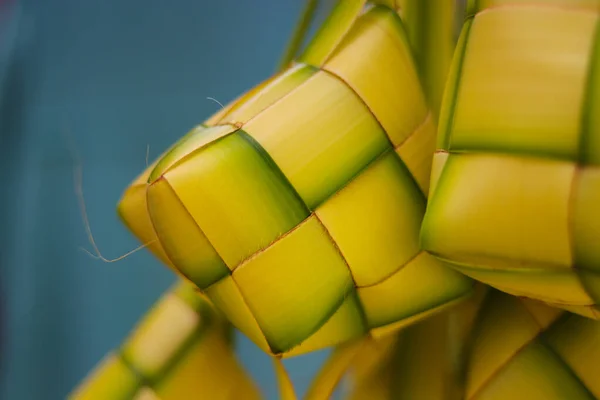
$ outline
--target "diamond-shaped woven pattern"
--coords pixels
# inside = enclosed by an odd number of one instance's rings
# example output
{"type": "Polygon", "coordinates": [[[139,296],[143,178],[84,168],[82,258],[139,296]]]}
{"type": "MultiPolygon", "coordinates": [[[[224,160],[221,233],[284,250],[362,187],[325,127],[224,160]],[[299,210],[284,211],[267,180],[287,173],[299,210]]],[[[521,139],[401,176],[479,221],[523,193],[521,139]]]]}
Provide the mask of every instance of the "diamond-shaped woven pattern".
{"type": "Polygon", "coordinates": [[[466,392],[464,398],[468,400],[481,400],[511,398],[518,394],[518,398],[527,398],[551,400],[568,399],[595,399],[600,397],[600,383],[598,379],[600,360],[600,322],[563,311],[529,299],[520,299],[495,291],[490,291],[483,300],[471,333],[466,368],[466,392]]]}
{"type": "Polygon", "coordinates": [[[440,119],[440,128],[434,160],[428,206],[422,228],[422,245],[430,253],[450,263],[459,271],[510,294],[538,299],[589,317],[600,319],[600,213],[600,51],[599,29],[600,1],[543,1],[521,2],[500,0],[473,2],[474,14],[464,25],[451,72],[440,119]]]}
{"type": "Polygon", "coordinates": [[[151,245],[179,272],[202,289],[231,322],[268,353],[290,356],[330,346],[369,333],[380,335],[399,328],[454,304],[471,292],[471,280],[445,266],[419,248],[418,235],[425,208],[436,129],[425,102],[400,18],[395,11],[379,5],[362,14],[322,66],[298,64],[255,88],[208,122],[191,132],[162,156],[137,182],[120,204],[121,214],[137,236],[159,239],[151,245]],[[149,216],[133,221],[125,209],[146,209],[149,216]]]}
{"type": "Polygon", "coordinates": [[[95,370],[69,398],[80,400],[130,399],[141,400],[172,400],[188,398],[201,398],[222,399],[241,398],[258,399],[259,394],[255,386],[236,361],[229,338],[230,328],[201,297],[190,283],[181,283],[160,299],[129,336],[120,349],[109,354],[95,370]],[[204,377],[200,383],[198,376],[204,377]]]}

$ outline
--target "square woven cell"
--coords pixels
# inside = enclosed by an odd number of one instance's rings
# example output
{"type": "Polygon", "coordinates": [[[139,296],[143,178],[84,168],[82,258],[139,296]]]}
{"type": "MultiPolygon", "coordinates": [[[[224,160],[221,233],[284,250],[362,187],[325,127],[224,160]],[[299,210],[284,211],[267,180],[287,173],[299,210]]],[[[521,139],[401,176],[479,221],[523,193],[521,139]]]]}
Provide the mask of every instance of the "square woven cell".
{"type": "Polygon", "coordinates": [[[191,236],[187,242],[198,240],[194,245],[195,249],[200,249],[207,257],[204,263],[206,270],[200,271],[196,268],[188,268],[184,265],[173,265],[183,261],[186,256],[193,256],[194,250],[188,250],[181,253],[183,245],[163,234],[159,238],[157,234],[161,232],[155,228],[156,221],[152,221],[149,211],[149,205],[147,199],[148,183],[154,181],[164,172],[189,154],[219,138],[223,137],[233,132],[236,128],[229,125],[210,127],[199,125],[185,135],[166,151],[141,174],[134,181],[127,190],[118,206],[118,212],[120,217],[129,228],[157,257],[181,276],[192,280],[201,287],[203,287],[221,276],[226,272],[213,255],[209,255],[212,249],[205,245],[202,232],[190,232],[195,229],[189,225],[187,229],[191,236]],[[169,242],[168,247],[178,246],[170,249],[170,254],[166,254],[163,241],[169,242]]]}
{"type": "Polygon", "coordinates": [[[373,163],[360,175],[317,209],[316,213],[329,232],[347,261],[357,287],[375,284],[390,275],[416,256],[419,251],[418,235],[422,218],[425,211],[425,200],[414,180],[395,152],[389,151],[373,163]]]}
{"type": "Polygon", "coordinates": [[[250,258],[234,271],[233,278],[262,330],[274,353],[284,352],[299,344],[316,331],[340,306],[354,286],[346,263],[326,231],[317,218],[311,217],[263,251],[250,258]]]}
{"type": "MultiPolygon", "coordinates": [[[[236,131],[202,147],[182,159],[164,173],[158,181],[165,180],[184,207],[229,268],[233,269],[253,253],[265,247],[308,216],[308,211],[293,189],[273,164],[269,156],[256,146],[250,137],[241,131],[236,131]]],[[[172,225],[166,204],[149,200],[161,189],[148,189],[149,204],[154,204],[156,211],[162,209],[165,213],[166,223],[172,225]]],[[[158,214],[154,220],[156,225],[161,223],[158,214]]]]}
{"type": "Polygon", "coordinates": [[[527,261],[531,264],[544,264],[559,268],[570,268],[572,257],[568,235],[570,190],[575,171],[574,163],[569,162],[480,153],[476,154],[451,154],[440,177],[423,224],[423,244],[428,249],[434,242],[436,253],[446,255],[464,263],[477,265],[479,261],[508,265],[515,260],[527,261]]]}
{"type": "Polygon", "coordinates": [[[314,209],[343,186],[370,162],[391,146],[383,130],[368,109],[350,88],[338,79],[321,70],[292,92],[248,122],[244,128],[270,155],[310,209],[314,209]]]}
{"type": "Polygon", "coordinates": [[[470,28],[456,94],[454,120],[450,133],[450,150],[486,150],[513,153],[525,153],[573,159],[577,157],[581,127],[580,115],[584,102],[587,74],[597,17],[596,13],[583,12],[547,7],[507,7],[486,11],[476,15],[470,28]]]}

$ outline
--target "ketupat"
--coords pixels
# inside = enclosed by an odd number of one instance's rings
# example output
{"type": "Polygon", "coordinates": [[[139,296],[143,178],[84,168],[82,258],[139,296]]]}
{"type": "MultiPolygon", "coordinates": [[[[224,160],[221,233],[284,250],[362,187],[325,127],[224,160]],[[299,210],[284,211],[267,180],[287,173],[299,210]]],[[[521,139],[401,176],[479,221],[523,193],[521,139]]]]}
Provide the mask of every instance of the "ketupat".
{"type": "Polygon", "coordinates": [[[465,369],[465,400],[527,399],[531,400],[596,399],[600,397],[600,322],[558,309],[533,300],[513,297],[495,290],[489,290],[481,304],[468,345],[465,369]]]}
{"type": "Polygon", "coordinates": [[[442,314],[406,328],[397,335],[387,337],[366,348],[355,360],[349,376],[351,384],[347,396],[349,400],[371,399],[376,400],[430,399],[443,400],[461,399],[468,400],[490,400],[519,399],[538,400],[587,399],[592,400],[600,398],[600,322],[561,310],[534,300],[515,297],[481,286],[474,297],[449,313],[442,314]],[[448,330],[452,324],[453,335],[447,336],[448,330]]]}
{"type": "Polygon", "coordinates": [[[600,233],[600,121],[600,32],[599,26],[600,0],[528,0],[482,0],[469,2],[469,16],[463,28],[446,89],[433,167],[430,199],[422,228],[422,246],[461,272],[510,294],[534,298],[591,318],[600,319],[600,246],[596,243],[600,233]]]}
{"type": "Polygon", "coordinates": [[[334,345],[369,333],[377,337],[442,310],[467,297],[473,287],[470,280],[446,267],[419,249],[418,235],[425,206],[435,134],[435,122],[428,109],[402,23],[396,11],[381,5],[363,9],[364,1],[341,1],[296,64],[253,90],[188,135],[171,148],[127,190],[119,206],[120,215],[133,232],[157,254],[182,275],[193,281],[232,322],[266,352],[287,357],[334,345]]]}
{"type": "Polygon", "coordinates": [[[119,350],[109,354],[69,397],[73,400],[175,400],[197,398],[232,400],[237,399],[260,399],[260,393],[235,358],[231,339],[232,329],[196,291],[192,284],[181,282],[160,299],[135,329],[119,350]]]}

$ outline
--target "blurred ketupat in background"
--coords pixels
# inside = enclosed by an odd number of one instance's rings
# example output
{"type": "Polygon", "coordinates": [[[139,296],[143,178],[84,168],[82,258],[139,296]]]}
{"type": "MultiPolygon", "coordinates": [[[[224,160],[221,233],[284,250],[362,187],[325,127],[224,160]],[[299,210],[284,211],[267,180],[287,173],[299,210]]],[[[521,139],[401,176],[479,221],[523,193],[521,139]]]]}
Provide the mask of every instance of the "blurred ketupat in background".
{"type": "MultiPolygon", "coordinates": [[[[151,160],[190,129],[220,108],[209,96],[225,103],[272,74],[304,3],[300,0],[147,1],[92,0],[0,0],[0,173],[2,188],[0,199],[0,399],[62,399],[108,351],[117,346],[143,314],[175,280],[175,276],[144,250],[112,265],[92,258],[78,248],[89,247],[74,189],[71,146],[77,150],[83,171],[83,185],[89,219],[96,241],[107,258],[118,257],[139,245],[117,218],[115,205],[125,187],[145,167],[147,146],[151,160]]],[[[245,338],[239,337],[238,354],[268,398],[276,398],[276,386],[269,359],[245,338]]],[[[323,352],[289,361],[290,372],[301,393],[307,387],[311,372],[326,357],[323,352]]]]}

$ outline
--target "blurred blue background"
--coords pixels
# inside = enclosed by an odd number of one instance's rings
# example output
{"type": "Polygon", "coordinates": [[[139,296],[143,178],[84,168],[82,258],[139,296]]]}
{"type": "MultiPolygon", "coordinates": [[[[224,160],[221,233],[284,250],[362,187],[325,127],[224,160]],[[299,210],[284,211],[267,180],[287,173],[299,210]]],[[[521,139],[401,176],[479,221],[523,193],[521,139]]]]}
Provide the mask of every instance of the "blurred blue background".
{"type": "MultiPolygon", "coordinates": [[[[139,245],[116,218],[115,205],[125,187],[145,166],[147,144],[152,159],[184,133],[220,108],[205,97],[213,97],[224,103],[271,75],[302,7],[302,0],[180,0],[173,2],[158,0],[0,0],[0,178],[3,186],[0,201],[0,283],[2,339],[0,343],[0,399],[62,399],[110,349],[117,347],[140,317],[174,280],[174,276],[144,251],[111,265],[93,259],[78,249],[89,247],[74,192],[73,163],[67,140],[72,140],[83,162],[83,185],[89,218],[96,241],[107,258],[117,257],[139,245]]],[[[276,398],[276,387],[270,361],[245,338],[239,338],[239,355],[268,398],[276,398]]],[[[292,359],[288,364],[296,384],[302,392],[324,353],[292,359]]]]}

